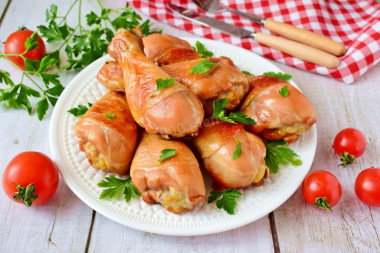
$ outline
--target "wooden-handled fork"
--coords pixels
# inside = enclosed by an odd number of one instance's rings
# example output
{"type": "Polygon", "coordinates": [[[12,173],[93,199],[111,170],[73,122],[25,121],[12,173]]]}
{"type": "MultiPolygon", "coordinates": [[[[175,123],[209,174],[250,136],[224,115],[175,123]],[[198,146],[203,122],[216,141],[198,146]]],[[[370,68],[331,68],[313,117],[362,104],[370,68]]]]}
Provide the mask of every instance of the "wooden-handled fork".
{"type": "Polygon", "coordinates": [[[345,54],[346,50],[344,45],[324,36],[318,34],[292,25],[276,21],[271,19],[267,19],[246,13],[229,7],[224,5],[217,0],[192,0],[199,8],[207,12],[214,13],[226,11],[230,11],[232,12],[250,19],[255,22],[263,26],[267,29],[278,34],[290,39],[313,47],[324,51],[334,55],[339,56],[345,54]]]}

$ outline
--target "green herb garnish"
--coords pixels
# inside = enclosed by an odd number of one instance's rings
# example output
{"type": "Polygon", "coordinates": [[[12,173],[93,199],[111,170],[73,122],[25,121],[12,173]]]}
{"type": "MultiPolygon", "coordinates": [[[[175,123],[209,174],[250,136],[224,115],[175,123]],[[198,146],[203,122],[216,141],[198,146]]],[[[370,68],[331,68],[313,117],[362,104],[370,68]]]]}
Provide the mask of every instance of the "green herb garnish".
{"type": "Polygon", "coordinates": [[[189,70],[189,73],[194,74],[203,74],[208,72],[213,67],[219,64],[219,63],[213,61],[207,60],[201,60],[189,70]]]}
{"type": "Polygon", "coordinates": [[[217,119],[233,124],[241,123],[244,124],[253,125],[257,123],[252,119],[247,117],[247,116],[240,112],[231,112],[227,117],[226,112],[226,110],[224,109],[227,103],[227,98],[222,98],[224,99],[214,100],[213,103],[213,113],[211,117],[217,119]]]}
{"type": "Polygon", "coordinates": [[[134,185],[130,178],[124,180],[122,179],[117,178],[112,175],[111,176],[105,177],[104,180],[100,181],[97,185],[100,187],[105,188],[109,188],[104,190],[103,190],[100,196],[100,199],[107,199],[105,198],[111,199],[123,194],[126,201],[128,203],[131,199],[141,195],[141,194],[134,185]]]}
{"type": "Polygon", "coordinates": [[[242,143],[239,139],[238,141],[238,145],[237,143],[235,150],[233,152],[233,160],[237,160],[241,155],[242,147],[242,143]]]}
{"type": "Polygon", "coordinates": [[[289,161],[292,165],[296,166],[300,166],[303,162],[299,159],[294,159],[299,156],[290,148],[285,146],[288,143],[282,140],[278,140],[280,141],[267,141],[266,144],[266,155],[265,160],[266,164],[270,170],[270,172],[275,174],[278,172],[280,164],[281,165],[285,165],[289,163],[289,161]]]}
{"type": "Polygon", "coordinates": [[[210,196],[208,198],[208,202],[209,204],[215,201],[216,201],[216,205],[218,209],[224,209],[227,213],[231,215],[235,214],[235,210],[236,204],[237,204],[236,199],[240,198],[242,194],[238,191],[234,189],[231,189],[223,191],[220,192],[216,191],[212,191],[210,192],[210,196]]]}
{"type": "Polygon", "coordinates": [[[115,114],[113,113],[105,113],[105,116],[109,119],[113,119],[115,116],[115,114]]]}
{"type": "Polygon", "coordinates": [[[278,91],[281,96],[281,97],[285,97],[288,96],[289,92],[289,89],[287,85],[286,85],[278,91]]]}
{"type": "Polygon", "coordinates": [[[274,77],[281,79],[285,81],[289,81],[292,77],[291,75],[279,72],[275,73],[276,72],[266,72],[262,74],[267,76],[274,77]]]}
{"type": "Polygon", "coordinates": [[[30,115],[32,114],[33,106],[30,100],[33,96],[39,98],[36,103],[36,110],[39,121],[44,118],[50,105],[55,106],[56,103],[64,88],[61,83],[58,72],[63,69],[82,69],[100,57],[107,53],[107,48],[116,30],[122,27],[128,29],[132,29],[137,26],[140,26],[144,35],[152,33],[157,31],[150,31],[150,19],[143,22],[141,16],[136,13],[131,7],[113,9],[105,8],[100,1],[96,1],[100,8],[100,15],[90,11],[86,16],[86,24],[82,24],[82,0],[74,0],[66,14],[59,14],[57,5],[53,4],[46,11],[46,25],[42,25],[38,26],[38,30],[34,33],[26,40],[25,45],[26,50],[22,54],[14,55],[23,58],[25,64],[26,70],[24,70],[8,59],[6,54],[0,52],[0,59],[4,59],[20,71],[21,75],[20,80],[15,81],[11,79],[9,72],[0,69],[0,83],[5,84],[7,88],[0,88],[0,101],[9,107],[16,108],[25,108],[30,115]],[[38,46],[37,39],[37,33],[46,39],[47,43],[52,43],[57,50],[43,56],[41,60],[32,60],[25,58],[25,54],[38,46]],[[79,17],[78,23],[71,26],[67,23],[69,14],[74,14],[79,17]],[[67,59],[68,64],[61,67],[60,53],[63,53],[67,59]],[[52,71],[54,65],[58,67],[52,71]],[[31,84],[29,85],[26,80],[31,84]]]}
{"type": "Polygon", "coordinates": [[[150,96],[150,98],[154,96],[156,93],[164,88],[170,87],[175,81],[175,79],[171,78],[164,79],[166,80],[159,78],[161,79],[157,79],[156,82],[157,87],[156,91],[153,92],[150,96]]]}
{"type": "Polygon", "coordinates": [[[242,70],[244,71],[241,71],[243,74],[253,76],[255,75],[253,74],[248,71],[242,70]]]}
{"type": "Polygon", "coordinates": [[[162,154],[159,159],[158,161],[160,162],[172,157],[175,156],[176,152],[176,150],[174,149],[163,149],[161,152],[162,154]]]}
{"type": "Polygon", "coordinates": [[[202,58],[208,58],[213,57],[214,54],[205,47],[201,42],[197,41],[196,42],[195,48],[193,45],[193,49],[200,54],[202,58]]]}
{"type": "Polygon", "coordinates": [[[87,111],[92,105],[92,103],[88,103],[88,106],[84,105],[81,105],[81,104],[74,108],[71,108],[71,109],[66,112],[68,112],[77,117],[85,114],[87,111]]]}

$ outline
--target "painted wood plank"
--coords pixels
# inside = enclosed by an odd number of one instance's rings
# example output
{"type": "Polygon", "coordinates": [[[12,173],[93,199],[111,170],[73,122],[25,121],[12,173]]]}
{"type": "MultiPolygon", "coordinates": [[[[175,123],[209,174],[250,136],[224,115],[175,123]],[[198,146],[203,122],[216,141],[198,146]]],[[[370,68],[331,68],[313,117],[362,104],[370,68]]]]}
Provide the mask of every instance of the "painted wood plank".
{"type": "Polygon", "coordinates": [[[355,178],[361,170],[373,166],[380,166],[378,155],[380,151],[380,142],[378,133],[380,112],[379,90],[375,82],[380,83],[378,75],[380,71],[380,65],[377,65],[364,76],[352,85],[348,85],[323,77],[281,66],[287,72],[293,74],[296,82],[315,105],[318,115],[317,127],[318,131],[318,142],[316,154],[311,170],[323,169],[335,174],[341,182],[343,193],[340,203],[333,208],[333,213],[316,209],[310,206],[303,200],[302,193],[300,189],[281,207],[275,211],[276,224],[281,252],[326,252],[326,250],[333,252],[380,252],[379,229],[379,208],[371,208],[361,203],[357,198],[354,191],[355,178]],[[362,131],[367,138],[368,144],[367,151],[356,163],[345,168],[339,167],[340,161],[333,151],[332,144],[335,136],[342,128],[353,127],[362,131]]]}
{"type": "Polygon", "coordinates": [[[252,252],[253,249],[256,252],[273,252],[273,246],[269,224],[269,221],[267,216],[250,224],[234,230],[216,234],[204,236],[182,237],[168,236],[160,235],[138,231],[124,226],[109,220],[101,215],[97,214],[95,221],[89,248],[89,252],[116,252],[122,250],[126,252],[163,252],[167,253],[186,252],[216,252],[220,253],[239,252],[252,252]]]}
{"type": "MultiPolygon", "coordinates": [[[[57,192],[50,201],[43,205],[27,208],[22,205],[14,203],[2,193],[0,199],[0,252],[84,252],[92,220],[92,210],[76,197],[61,179],[57,192]]],[[[48,131],[52,109],[48,111],[47,116],[43,121],[39,121],[36,115],[29,116],[25,110],[8,109],[2,104],[0,110],[1,123],[0,128],[0,141],[1,147],[0,158],[1,162],[0,171],[2,175],[7,163],[16,155],[21,152],[30,150],[42,152],[49,155],[48,131]]],[[[36,1],[18,0],[10,4],[0,28],[0,37],[5,38],[22,24],[26,24],[31,29],[35,29],[37,25],[45,23],[45,11],[52,3],[56,3],[62,11],[68,9],[71,1],[48,1],[40,0],[36,1]]],[[[10,72],[14,80],[20,80],[20,72],[1,59],[0,69],[10,72]]],[[[61,73],[61,81],[65,86],[77,72],[67,73],[61,73]]],[[[84,3],[84,9],[92,5],[84,3]]],[[[0,88],[4,88],[2,83],[0,88]]]]}

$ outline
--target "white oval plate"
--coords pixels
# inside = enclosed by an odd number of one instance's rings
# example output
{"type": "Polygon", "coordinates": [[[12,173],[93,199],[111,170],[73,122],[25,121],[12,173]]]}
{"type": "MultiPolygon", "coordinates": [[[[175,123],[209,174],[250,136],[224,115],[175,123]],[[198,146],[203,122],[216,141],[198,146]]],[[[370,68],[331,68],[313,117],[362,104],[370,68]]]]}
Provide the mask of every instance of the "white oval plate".
{"type": "MultiPolygon", "coordinates": [[[[84,153],[79,150],[78,140],[75,135],[75,125],[78,119],[66,112],[71,108],[75,107],[80,104],[94,103],[107,91],[96,79],[97,73],[109,56],[104,56],[93,63],[78,74],[66,88],[60,97],[53,112],[49,133],[50,146],[53,157],[59,168],[60,173],[69,188],[85,203],[99,213],[117,222],[138,230],[160,234],[181,236],[204,235],[230,230],[250,223],[266,215],[278,207],[284,202],[295,192],[310,169],[315,154],[317,139],[317,134],[315,125],[296,142],[290,146],[302,159],[303,164],[297,167],[287,166],[280,168],[279,174],[273,174],[259,187],[250,187],[241,191],[242,195],[238,202],[235,215],[229,215],[225,211],[217,209],[215,204],[207,204],[207,199],[192,211],[177,215],[167,211],[159,205],[147,205],[141,198],[133,199],[130,203],[126,203],[123,199],[105,200],[98,199],[103,189],[96,185],[108,174],[91,168],[84,153]]],[[[229,44],[203,39],[185,38],[190,44],[195,45],[196,40],[200,41],[217,56],[229,56],[241,70],[246,70],[254,74],[261,74],[267,71],[281,72],[281,70],[265,59],[249,51],[229,44]]],[[[205,175],[207,194],[211,190],[209,177],[205,175]]]]}

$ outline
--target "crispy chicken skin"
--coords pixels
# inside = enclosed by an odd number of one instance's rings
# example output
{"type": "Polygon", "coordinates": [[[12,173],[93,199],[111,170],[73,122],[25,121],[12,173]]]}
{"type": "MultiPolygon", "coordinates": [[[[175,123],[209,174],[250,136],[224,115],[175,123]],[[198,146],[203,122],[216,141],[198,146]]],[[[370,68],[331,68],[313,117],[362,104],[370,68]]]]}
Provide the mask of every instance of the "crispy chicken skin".
{"type": "Polygon", "coordinates": [[[102,68],[99,71],[97,75],[97,79],[102,85],[111,90],[123,92],[125,91],[124,84],[123,75],[122,70],[117,62],[113,61],[106,61],[102,68]]]}
{"type": "Polygon", "coordinates": [[[202,105],[199,99],[185,86],[176,81],[169,87],[164,88],[151,97],[157,88],[156,80],[161,79],[166,80],[172,77],[147,58],[142,50],[141,31],[138,29],[133,32],[125,29],[119,29],[116,33],[108,47],[109,54],[117,61],[122,69],[127,100],[134,119],[141,126],[149,133],[156,134],[178,138],[190,135],[196,135],[204,117],[204,113],[202,105]]]}
{"type": "Polygon", "coordinates": [[[76,136],[80,139],[80,149],[85,152],[90,163],[94,168],[108,172],[113,172],[122,175],[128,172],[131,160],[136,147],[138,132],[138,126],[134,121],[131,114],[124,94],[113,91],[109,91],[89,109],[77,123],[75,127],[76,136]],[[116,116],[110,120],[104,113],[112,113],[116,116]]]}
{"type": "Polygon", "coordinates": [[[144,132],[133,159],[130,172],[133,183],[142,194],[143,199],[146,203],[151,204],[159,203],[167,210],[174,213],[179,213],[191,210],[198,204],[204,200],[205,196],[205,186],[198,162],[189,148],[181,142],[176,140],[164,140],[157,135],[152,135],[144,132]],[[176,149],[176,155],[160,162],[158,161],[161,155],[162,149],[176,149]]]}
{"type": "Polygon", "coordinates": [[[153,33],[143,38],[144,50],[146,57],[160,66],[182,61],[184,60],[197,59],[201,57],[191,46],[188,42],[179,38],[166,34],[153,33]]]}
{"type": "Polygon", "coordinates": [[[227,104],[225,108],[229,110],[233,109],[238,106],[248,91],[249,87],[248,81],[244,74],[234,66],[231,60],[226,57],[222,57],[220,58],[207,58],[184,61],[163,66],[162,67],[166,72],[178,81],[190,88],[198,97],[204,106],[207,113],[212,113],[212,101],[218,99],[227,98],[227,104]],[[201,60],[207,60],[217,62],[218,64],[205,74],[192,74],[188,72],[201,60]]]}
{"type": "Polygon", "coordinates": [[[317,118],[316,111],[311,103],[300,91],[290,84],[278,78],[266,76],[259,76],[250,79],[251,90],[247,96],[240,110],[242,113],[255,120],[257,124],[247,126],[248,130],[256,134],[261,134],[266,140],[278,140],[283,139],[287,142],[290,143],[295,141],[316,122],[317,118]],[[288,86],[289,92],[287,96],[283,97],[278,93],[284,86],[288,86]]]}
{"type": "Polygon", "coordinates": [[[205,122],[198,135],[193,141],[202,159],[204,166],[216,182],[223,188],[244,188],[254,184],[259,185],[263,183],[263,178],[269,176],[269,170],[265,163],[266,148],[262,140],[255,135],[245,131],[244,127],[241,123],[235,125],[215,120],[213,121],[205,122]],[[241,142],[241,155],[237,159],[233,160],[233,154],[239,141],[241,142]]]}

